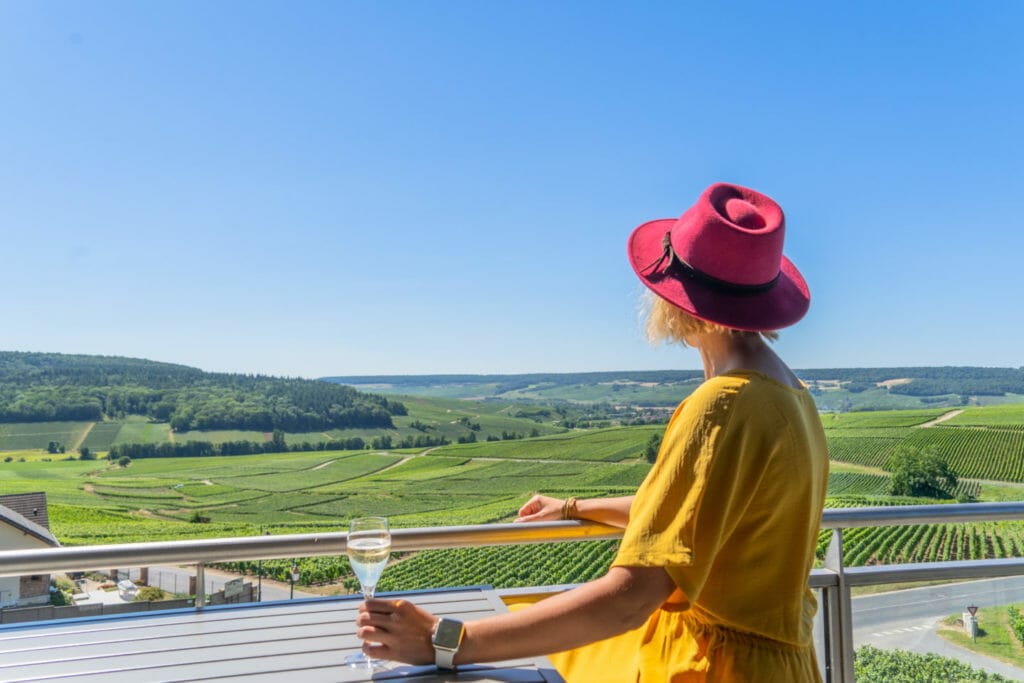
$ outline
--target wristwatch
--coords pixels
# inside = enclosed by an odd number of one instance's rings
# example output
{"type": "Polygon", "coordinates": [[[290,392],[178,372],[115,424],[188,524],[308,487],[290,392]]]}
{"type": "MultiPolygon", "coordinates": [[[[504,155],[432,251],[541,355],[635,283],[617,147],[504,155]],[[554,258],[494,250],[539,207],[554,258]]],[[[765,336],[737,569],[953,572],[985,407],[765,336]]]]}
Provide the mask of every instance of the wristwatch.
{"type": "Polygon", "coordinates": [[[444,669],[454,669],[453,660],[460,646],[464,633],[464,627],[461,621],[441,617],[436,624],[432,636],[432,642],[435,652],[435,662],[438,667],[444,669]]]}

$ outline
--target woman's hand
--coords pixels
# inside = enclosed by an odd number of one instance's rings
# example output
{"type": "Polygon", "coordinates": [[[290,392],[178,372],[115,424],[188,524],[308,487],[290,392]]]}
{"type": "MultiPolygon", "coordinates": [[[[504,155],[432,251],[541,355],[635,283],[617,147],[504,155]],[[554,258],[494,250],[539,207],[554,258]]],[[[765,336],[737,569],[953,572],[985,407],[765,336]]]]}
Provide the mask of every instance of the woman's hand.
{"type": "Polygon", "coordinates": [[[535,495],[520,508],[518,512],[518,517],[514,522],[525,522],[558,521],[562,519],[562,512],[563,500],[540,495],[535,495]]]}
{"type": "Polygon", "coordinates": [[[438,619],[430,613],[405,600],[368,599],[360,607],[356,618],[357,636],[364,641],[363,652],[369,657],[402,662],[410,664],[431,664],[436,660],[432,640],[433,630],[438,619]]]}

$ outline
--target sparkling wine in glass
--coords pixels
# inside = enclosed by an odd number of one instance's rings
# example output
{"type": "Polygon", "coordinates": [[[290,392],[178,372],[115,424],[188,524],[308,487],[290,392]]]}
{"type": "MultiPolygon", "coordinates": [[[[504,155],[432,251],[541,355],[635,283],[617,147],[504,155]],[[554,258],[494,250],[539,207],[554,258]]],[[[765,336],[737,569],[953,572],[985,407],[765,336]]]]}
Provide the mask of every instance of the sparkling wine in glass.
{"type": "MultiPolygon", "coordinates": [[[[390,556],[391,538],[387,519],[383,517],[361,517],[352,520],[347,540],[347,555],[351,566],[360,583],[364,599],[372,598],[377,584],[390,556]]],[[[346,657],[345,662],[350,667],[375,669],[387,667],[387,661],[367,657],[363,652],[346,657]]]]}

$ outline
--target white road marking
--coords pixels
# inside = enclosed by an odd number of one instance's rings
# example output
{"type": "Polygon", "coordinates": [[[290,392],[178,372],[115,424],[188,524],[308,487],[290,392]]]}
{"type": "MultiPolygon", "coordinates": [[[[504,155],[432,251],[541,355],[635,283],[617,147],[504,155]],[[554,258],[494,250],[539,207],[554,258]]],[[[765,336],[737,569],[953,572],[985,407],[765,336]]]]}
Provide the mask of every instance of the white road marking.
{"type": "Polygon", "coordinates": [[[892,630],[877,632],[871,634],[872,637],[887,637],[901,633],[918,632],[928,630],[932,627],[932,623],[910,627],[900,628],[892,630]]]}

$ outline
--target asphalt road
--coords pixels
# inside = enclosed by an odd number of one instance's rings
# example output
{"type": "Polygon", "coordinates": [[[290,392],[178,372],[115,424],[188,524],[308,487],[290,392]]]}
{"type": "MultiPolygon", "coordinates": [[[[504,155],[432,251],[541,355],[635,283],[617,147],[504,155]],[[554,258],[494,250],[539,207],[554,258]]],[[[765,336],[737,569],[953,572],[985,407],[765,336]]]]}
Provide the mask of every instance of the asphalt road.
{"type": "Polygon", "coordinates": [[[1024,681],[1024,670],[982,656],[952,645],[936,634],[937,624],[947,616],[964,612],[969,604],[984,607],[1024,601],[1024,576],[937,585],[858,597],[853,598],[854,647],[870,644],[883,649],[899,649],[920,652],[931,652],[963,661],[983,670],[996,673],[1012,679],[1024,681]]]}
{"type": "Polygon", "coordinates": [[[972,603],[980,607],[1024,601],[1024,577],[1010,577],[930,586],[854,598],[854,621],[855,631],[871,630],[896,620],[928,619],[966,611],[966,607],[972,603]]]}

